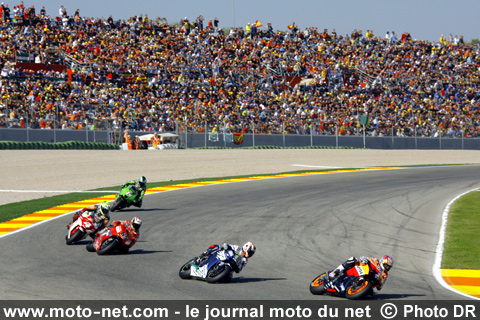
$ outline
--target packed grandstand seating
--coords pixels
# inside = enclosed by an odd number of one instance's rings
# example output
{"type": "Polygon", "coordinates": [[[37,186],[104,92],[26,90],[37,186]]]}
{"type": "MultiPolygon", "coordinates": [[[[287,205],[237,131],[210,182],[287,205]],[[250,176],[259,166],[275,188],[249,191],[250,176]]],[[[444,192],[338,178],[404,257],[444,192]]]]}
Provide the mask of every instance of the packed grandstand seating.
{"type": "Polygon", "coordinates": [[[78,11],[73,15],[38,11],[32,6],[21,11],[16,4],[7,19],[4,5],[0,34],[0,85],[1,89],[0,128],[125,130],[164,132],[180,129],[198,133],[213,129],[231,132],[283,134],[358,135],[365,133],[372,136],[477,137],[480,133],[479,47],[451,35],[434,42],[413,39],[407,32],[397,36],[374,35],[371,31],[354,30],[351,34],[339,35],[333,30],[318,31],[316,27],[294,28],[276,31],[270,26],[252,34],[250,28],[239,27],[226,30],[218,28],[218,19],[207,21],[201,16],[191,21],[185,19],[173,24],[159,18],[152,20],[146,15],[134,16],[127,20],[102,19],[80,16],[78,11]]]}

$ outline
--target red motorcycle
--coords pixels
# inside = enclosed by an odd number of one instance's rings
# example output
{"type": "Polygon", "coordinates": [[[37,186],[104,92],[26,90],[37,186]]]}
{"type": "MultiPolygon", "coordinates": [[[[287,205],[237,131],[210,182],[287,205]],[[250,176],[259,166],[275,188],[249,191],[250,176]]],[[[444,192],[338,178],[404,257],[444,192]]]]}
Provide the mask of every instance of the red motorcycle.
{"type": "Polygon", "coordinates": [[[112,226],[107,227],[97,233],[94,242],[88,244],[86,248],[89,252],[94,252],[96,251],[98,255],[105,255],[113,252],[117,250],[123,253],[128,252],[131,247],[135,244],[138,238],[138,233],[130,232],[124,223],[120,221],[114,221],[112,226]]]}
{"type": "Polygon", "coordinates": [[[77,220],[76,220],[67,226],[68,230],[66,237],[66,245],[70,245],[77,241],[79,241],[87,235],[93,234],[96,230],[95,222],[92,215],[86,212],[78,216],[77,220]]]}
{"type": "Polygon", "coordinates": [[[373,288],[377,288],[382,286],[384,282],[380,283],[376,277],[377,273],[371,261],[366,264],[358,264],[344,273],[333,279],[329,279],[328,272],[321,274],[312,281],[310,285],[310,292],[315,295],[322,295],[326,293],[344,297],[350,299],[360,299],[373,294],[373,288]]]}

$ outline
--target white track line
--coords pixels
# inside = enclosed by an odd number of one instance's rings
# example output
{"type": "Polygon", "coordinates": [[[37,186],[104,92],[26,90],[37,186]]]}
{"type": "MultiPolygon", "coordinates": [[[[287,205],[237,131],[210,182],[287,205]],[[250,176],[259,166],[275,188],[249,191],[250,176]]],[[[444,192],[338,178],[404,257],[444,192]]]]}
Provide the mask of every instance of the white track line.
{"type": "Polygon", "coordinates": [[[59,190],[0,190],[0,192],[15,193],[118,193],[118,190],[114,191],[105,190],[99,191],[81,191],[75,190],[77,191],[59,190]]]}
{"type": "Polygon", "coordinates": [[[308,165],[299,164],[292,164],[292,166],[299,167],[317,168],[334,169],[340,169],[344,167],[325,166],[308,165]]]}

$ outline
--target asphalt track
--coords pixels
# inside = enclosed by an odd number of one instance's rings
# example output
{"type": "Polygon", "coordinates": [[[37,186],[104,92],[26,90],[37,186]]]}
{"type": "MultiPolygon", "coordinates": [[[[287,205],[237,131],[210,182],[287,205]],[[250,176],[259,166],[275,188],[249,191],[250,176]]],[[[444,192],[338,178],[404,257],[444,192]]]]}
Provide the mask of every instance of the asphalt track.
{"type": "Polygon", "coordinates": [[[85,243],[71,246],[65,245],[66,224],[70,221],[71,215],[53,219],[29,229],[0,238],[0,266],[2,273],[0,280],[0,299],[108,300],[125,299],[150,300],[246,300],[286,300],[339,299],[335,297],[311,295],[308,288],[310,281],[320,273],[337,265],[352,255],[379,256],[388,253],[395,258],[396,263],[383,290],[374,295],[375,299],[394,299],[446,300],[466,298],[442,287],[434,278],[432,271],[441,223],[441,214],[448,202],[459,194],[480,186],[480,166],[448,166],[330,174],[260,180],[185,189],[146,196],[141,210],[126,210],[112,214],[112,219],[129,219],[136,215],[144,221],[140,240],[128,255],[99,256],[85,251],[85,243]],[[202,252],[209,244],[226,242],[240,244],[252,240],[257,246],[257,252],[243,271],[228,284],[210,284],[200,281],[179,279],[178,270],[183,263],[202,252]]]}

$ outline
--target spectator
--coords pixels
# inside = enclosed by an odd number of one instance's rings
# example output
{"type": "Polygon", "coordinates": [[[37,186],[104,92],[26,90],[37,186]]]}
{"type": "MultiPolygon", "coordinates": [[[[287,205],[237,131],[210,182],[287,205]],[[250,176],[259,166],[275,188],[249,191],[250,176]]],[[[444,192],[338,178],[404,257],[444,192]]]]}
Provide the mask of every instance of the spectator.
{"type": "Polygon", "coordinates": [[[0,113],[14,116],[7,119],[7,126],[18,124],[21,117],[28,119],[31,127],[76,129],[90,128],[116,130],[130,126],[133,131],[160,131],[187,130],[198,133],[206,121],[210,127],[217,126],[219,131],[299,134],[360,135],[364,129],[359,124],[359,117],[367,113],[369,120],[364,130],[370,135],[479,136],[479,82],[476,76],[480,55],[478,48],[464,42],[461,36],[456,45],[439,48],[437,44],[426,41],[413,41],[407,31],[403,41],[395,41],[394,31],[391,38],[379,39],[368,29],[364,41],[360,30],[338,37],[334,31],[320,33],[314,28],[308,28],[291,38],[285,32],[269,30],[270,37],[259,42],[243,34],[243,27],[225,35],[211,19],[203,33],[188,22],[190,30],[187,35],[187,26],[153,22],[145,16],[133,17],[129,21],[83,18],[77,15],[84,23],[55,24],[36,16],[39,23],[25,28],[4,25],[7,36],[0,44],[1,86],[3,99],[10,99],[0,106],[0,113]],[[57,52],[63,52],[73,73],[46,68],[34,72],[15,67],[14,62],[23,56],[41,57],[45,64],[65,63],[57,52]],[[292,86],[280,75],[308,79],[309,85],[301,83],[292,86]],[[73,62],[89,67],[79,69],[73,62]]]}

